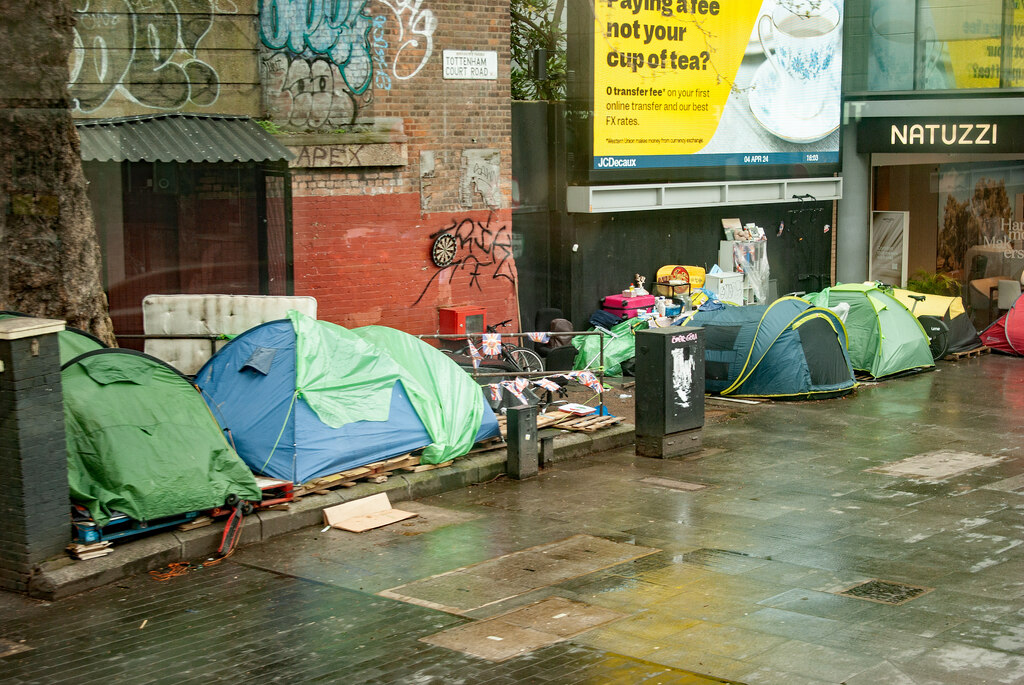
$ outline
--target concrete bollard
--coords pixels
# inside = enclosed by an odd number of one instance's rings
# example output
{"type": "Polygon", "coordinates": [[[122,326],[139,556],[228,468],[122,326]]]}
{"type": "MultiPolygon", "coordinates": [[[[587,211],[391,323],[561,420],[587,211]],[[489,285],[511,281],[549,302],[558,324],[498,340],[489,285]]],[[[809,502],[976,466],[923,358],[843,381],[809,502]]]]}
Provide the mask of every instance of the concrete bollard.
{"type": "Polygon", "coordinates": [[[4,493],[0,504],[0,588],[27,593],[35,568],[43,561],[61,554],[71,538],[70,508],[58,336],[65,326],[63,321],[22,317],[0,320],[0,469],[4,482],[4,493]]]}

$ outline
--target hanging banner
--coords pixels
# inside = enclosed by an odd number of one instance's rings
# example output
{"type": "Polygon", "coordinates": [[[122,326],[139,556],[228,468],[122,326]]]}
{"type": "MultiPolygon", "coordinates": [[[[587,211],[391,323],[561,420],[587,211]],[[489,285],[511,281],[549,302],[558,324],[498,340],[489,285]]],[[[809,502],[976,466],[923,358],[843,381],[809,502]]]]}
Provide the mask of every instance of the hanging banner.
{"type": "Polygon", "coordinates": [[[738,165],[838,163],[843,5],[835,0],[596,0],[593,49],[593,169],[630,169],[738,165]]]}

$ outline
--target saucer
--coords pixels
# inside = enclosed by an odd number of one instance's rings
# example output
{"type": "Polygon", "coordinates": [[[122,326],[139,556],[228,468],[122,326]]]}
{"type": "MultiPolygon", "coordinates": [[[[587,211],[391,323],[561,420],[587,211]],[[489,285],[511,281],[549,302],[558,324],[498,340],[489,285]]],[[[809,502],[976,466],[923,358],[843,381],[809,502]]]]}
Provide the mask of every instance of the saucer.
{"type": "Polygon", "coordinates": [[[761,126],[774,135],[786,141],[796,143],[810,143],[821,139],[838,129],[840,121],[840,91],[838,78],[831,79],[826,86],[828,94],[822,109],[816,116],[806,119],[798,118],[789,114],[787,104],[778,96],[781,89],[779,77],[769,62],[765,61],[758,68],[752,81],[752,88],[748,95],[749,106],[754,117],[761,126]]]}

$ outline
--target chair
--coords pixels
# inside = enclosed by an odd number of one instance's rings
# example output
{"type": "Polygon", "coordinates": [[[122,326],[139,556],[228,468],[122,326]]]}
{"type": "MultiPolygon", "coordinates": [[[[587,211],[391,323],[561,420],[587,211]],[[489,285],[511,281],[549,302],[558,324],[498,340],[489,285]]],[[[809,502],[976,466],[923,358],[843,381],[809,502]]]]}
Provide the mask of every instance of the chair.
{"type": "Polygon", "coordinates": [[[555,347],[549,352],[545,358],[545,369],[548,371],[565,371],[572,370],[577,354],[576,348],[571,345],[555,347]]]}
{"type": "Polygon", "coordinates": [[[1021,282],[1013,280],[998,280],[998,302],[997,307],[999,311],[1004,311],[1009,310],[1021,295],[1022,291],[1021,282]]]}
{"type": "MultiPolygon", "coordinates": [[[[546,371],[560,371],[571,370],[578,350],[568,343],[572,336],[565,336],[553,335],[548,343],[534,343],[534,350],[544,359],[546,371]]],[[[541,308],[535,316],[535,330],[540,332],[572,331],[572,324],[563,318],[562,310],[555,308],[541,308]]]]}

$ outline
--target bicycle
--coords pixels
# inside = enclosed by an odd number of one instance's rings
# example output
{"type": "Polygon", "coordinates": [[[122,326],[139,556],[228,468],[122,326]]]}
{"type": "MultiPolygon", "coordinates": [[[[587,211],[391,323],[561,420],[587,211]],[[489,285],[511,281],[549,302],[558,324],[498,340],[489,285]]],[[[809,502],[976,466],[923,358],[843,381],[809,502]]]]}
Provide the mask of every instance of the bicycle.
{"type": "Polygon", "coordinates": [[[915,300],[910,312],[918,319],[929,340],[929,347],[933,360],[942,359],[947,354],[949,346],[949,329],[941,317],[930,315],[915,315],[916,304],[926,299],[926,295],[909,294],[910,299],[915,300]]]}
{"type": "MultiPolygon", "coordinates": [[[[545,370],[542,358],[535,351],[502,340],[501,347],[500,361],[507,371],[514,372],[541,372],[545,370]]],[[[486,326],[487,333],[499,333],[497,329],[511,324],[511,319],[486,326]]],[[[471,357],[469,344],[455,352],[455,354],[465,357],[471,357]]],[[[484,361],[488,361],[485,356],[484,361]]]]}

